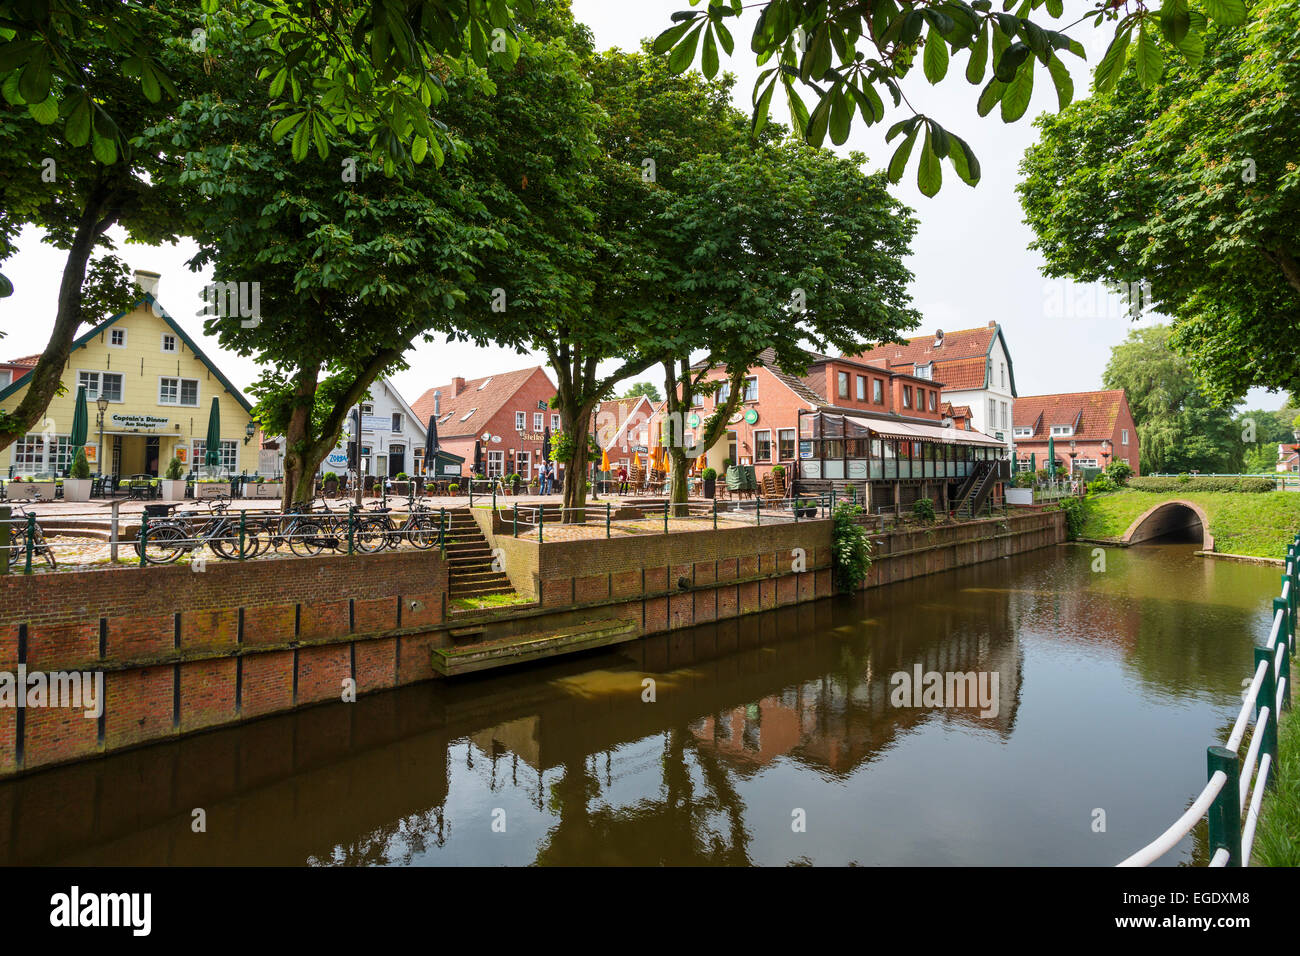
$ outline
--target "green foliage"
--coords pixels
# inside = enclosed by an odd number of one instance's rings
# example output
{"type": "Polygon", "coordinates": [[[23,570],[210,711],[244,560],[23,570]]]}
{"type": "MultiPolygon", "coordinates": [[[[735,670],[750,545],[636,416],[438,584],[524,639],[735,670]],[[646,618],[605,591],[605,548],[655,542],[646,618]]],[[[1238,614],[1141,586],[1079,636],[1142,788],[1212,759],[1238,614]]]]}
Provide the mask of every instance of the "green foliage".
{"type": "Polygon", "coordinates": [[[1144,89],[1142,70],[1156,71],[1156,64],[1140,61],[1124,73],[1124,57],[1111,69],[1104,58],[1097,74],[1108,73],[1101,93],[1038,121],[1041,136],[1022,161],[1021,201],[1049,275],[1121,285],[1148,279],[1145,306],[1174,319],[1171,345],[1186,357],[1217,403],[1235,403],[1253,386],[1295,391],[1300,384],[1300,342],[1293,333],[1300,292],[1300,124],[1281,120],[1300,110],[1300,61],[1294,56],[1300,17],[1298,0],[1260,0],[1250,7],[1250,22],[1242,29],[1226,30],[1221,25],[1245,18],[1245,3],[1207,2],[1205,12],[1221,23],[1197,38],[1199,13],[1185,2],[1169,2],[1160,22],[1187,31],[1180,42],[1200,45],[1205,55],[1172,63],[1159,89],[1144,89]]]}
{"type": "Polygon", "coordinates": [[[84,447],[80,447],[77,452],[73,462],[70,468],[70,477],[74,479],[88,479],[92,476],[89,465],[85,452],[84,447]]]}
{"type": "Polygon", "coordinates": [[[1103,472],[1087,484],[1087,489],[1089,494],[1098,494],[1114,492],[1120,487],[1118,483],[1103,472]]]}
{"type": "MultiPolygon", "coordinates": [[[[1073,98],[1073,84],[1061,57],[1066,51],[1082,59],[1085,47],[1068,31],[1087,22],[1094,29],[1114,27],[1114,41],[1095,72],[1098,86],[1106,89],[1123,70],[1131,47],[1140,80],[1148,87],[1159,81],[1168,55],[1194,62],[1200,59],[1208,19],[1238,25],[1246,19],[1244,0],[1204,0],[1204,13],[1182,0],[1168,0],[1162,9],[1129,8],[1107,3],[1076,19],[1061,0],[1007,0],[997,12],[991,0],[949,0],[937,6],[892,3],[807,3],[779,0],[750,4],[737,0],[708,0],[698,9],[673,14],[673,24],[656,39],[654,49],[679,73],[697,61],[705,77],[713,78],[720,70],[719,47],[730,56],[735,44],[728,24],[752,6],[760,8],[750,45],[761,71],[753,91],[753,127],[763,129],[778,82],[782,86],[798,133],[817,146],[828,136],[837,146],[846,143],[856,116],[868,126],[884,121],[886,95],[896,108],[906,102],[902,84],[919,59],[924,80],[933,85],[949,78],[950,56],[969,50],[965,80],[977,85],[992,73],[976,107],[982,117],[1000,102],[1003,122],[1019,119],[1028,107],[1036,70],[1046,68],[1062,108],[1073,98]],[[816,93],[811,107],[802,101],[798,86],[816,93]]],[[[960,178],[974,186],[981,174],[970,145],[927,115],[916,114],[893,125],[886,139],[907,133],[890,166],[894,183],[901,177],[920,129],[926,129],[917,178],[922,192],[932,196],[941,183],[940,160],[947,158],[960,178]]]]}
{"type": "Polygon", "coordinates": [[[703,480],[712,481],[717,479],[717,473],[716,469],[710,467],[706,467],[701,474],[703,480]]]}
{"type": "Polygon", "coordinates": [[[1133,474],[1133,470],[1131,466],[1127,461],[1117,460],[1109,463],[1104,470],[1104,474],[1113,482],[1118,486],[1124,486],[1133,474]]]}
{"type": "Polygon", "coordinates": [[[866,528],[856,520],[865,511],[860,505],[840,504],[832,512],[832,551],[833,559],[832,570],[835,587],[840,593],[853,593],[866,578],[872,562],[870,541],[866,528]]]}
{"type": "Polygon", "coordinates": [[[1128,486],[1131,490],[1151,492],[1180,492],[1187,491],[1237,493],[1254,494],[1272,492],[1276,489],[1275,479],[1268,478],[1250,477],[1240,478],[1181,475],[1177,477],[1134,477],[1129,479],[1128,486]]]}
{"type": "Polygon", "coordinates": [[[1169,348],[1170,329],[1166,326],[1147,326],[1132,330],[1124,342],[1114,347],[1102,379],[1106,389],[1124,389],[1140,438],[1141,471],[1150,472],[1199,471],[1229,473],[1239,471],[1243,454],[1241,437],[1230,408],[1214,405],[1199,389],[1187,361],[1169,348]]]}
{"type": "Polygon", "coordinates": [[[1300,724],[1293,711],[1283,711],[1278,729],[1278,743],[1277,758],[1270,776],[1271,787],[1262,807],[1252,853],[1251,865],[1270,867],[1300,867],[1300,724]]]}
{"type": "Polygon", "coordinates": [[[933,500],[929,498],[918,498],[913,504],[912,509],[914,518],[919,521],[926,523],[932,523],[935,519],[935,510],[933,500]]]}
{"type": "Polygon", "coordinates": [[[1066,515],[1066,521],[1067,539],[1076,540],[1082,535],[1085,523],[1084,500],[1076,497],[1069,497],[1060,499],[1060,506],[1066,515]]]}
{"type": "Polygon", "coordinates": [[[641,396],[645,396],[652,402],[659,403],[662,399],[659,389],[652,383],[646,382],[636,382],[627,391],[624,396],[626,398],[635,398],[641,396]]]}
{"type": "Polygon", "coordinates": [[[339,482],[339,477],[334,471],[327,471],[322,476],[322,482],[339,482]]]}
{"type": "Polygon", "coordinates": [[[1288,493],[1264,494],[1208,493],[1181,488],[1174,492],[1154,493],[1126,489],[1117,493],[1086,499],[1084,537],[1101,540],[1118,540],[1139,516],[1161,502],[1175,498],[1188,500],[1198,505],[1207,515],[1218,552],[1274,558],[1284,554],[1300,525],[1300,494],[1288,493]]]}
{"type": "Polygon", "coordinates": [[[164,477],[169,480],[180,480],[183,474],[184,466],[178,457],[172,457],[167,466],[164,477]]]}
{"type": "Polygon", "coordinates": [[[1015,487],[1022,488],[1032,487],[1035,483],[1036,479],[1036,474],[1026,471],[1016,473],[1013,479],[1013,483],[1015,487]]]}

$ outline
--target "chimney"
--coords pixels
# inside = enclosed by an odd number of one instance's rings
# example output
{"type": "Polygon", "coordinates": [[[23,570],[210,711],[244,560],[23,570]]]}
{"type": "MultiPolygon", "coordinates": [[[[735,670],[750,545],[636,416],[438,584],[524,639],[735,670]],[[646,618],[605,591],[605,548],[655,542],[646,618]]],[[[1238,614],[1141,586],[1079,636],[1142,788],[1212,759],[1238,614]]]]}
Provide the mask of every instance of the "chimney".
{"type": "Polygon", "coordinates": [[[133,274],[133,278],[136,284],[143,293],[156,297],[160,278],[160,273],[142,270],[135,270],[133,274]]]}
{"type": "Polygon", "coordinates": [[[440,416],[440,404],[441,394],[440,390],[435,390],[433,397],[433,413],[435,417],[440,416]]]}
{"type": "Polygon", "coordinates": [[[989,329],[990,328],[996,328],[998,323],[994,320],[990,320],[988,324],[989,329]]]}
{"type": "Polygon", "coordinates": [[[459,396],[465,389],[465,379],[462,377],[455,377],[452,381],[452,393],[453,397],[459,396]]]}

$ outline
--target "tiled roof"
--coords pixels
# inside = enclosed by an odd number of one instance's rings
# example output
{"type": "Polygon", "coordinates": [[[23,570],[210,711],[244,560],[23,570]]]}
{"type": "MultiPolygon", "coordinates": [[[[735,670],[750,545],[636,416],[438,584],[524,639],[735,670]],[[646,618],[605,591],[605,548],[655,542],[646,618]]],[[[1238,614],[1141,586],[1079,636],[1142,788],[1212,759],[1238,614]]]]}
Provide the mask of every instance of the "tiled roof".
{"type": "MultiPolygon", "coordinates": [[[[645,396],[635,396],[601,402],[593,411],[592,422],[592,429],[601,447],[610,447],[616,443],[621,443],[620,439],[627,427],[632,426],[635,431],[639,431],[638,425],[651,419],[655,412],[655,404],[645,396]],[[599,425],[605,425],[603,430],[597,431],[599,425]]],[[[628,436],[630,442],[634,436],[628,436]]]]}
{"type": "Polygon", "coordinates": [[[1016,442],[1035,441],[1047,441],[1051,425],[1071,425],[1079,422],[1073,438],[1084,441],[1099,441],[1113,436],[1120,409],[1125,400],[1125,392],[1120,389],[1101,391],[1018,397],[1013,407],[1013,427],[1036,427],[1037,431],[1032,438],[1018,438],[1016,442]]]}
{"type": "MultiPolygon", "coordinates": [[[[824,405],[827,398],[811,385],[816,379],[812,375],[802,378],[786,373],[777,366],[774,349],[765,349],[758,358],[771,374],[788,387],[802,400],[814,405],[824,405]]],[[[828,356],[810,352],[809,357],[813,364],[829,360],[828,356]]]]}
{"type": "Polygon", "coordinates": [[[546,374],[539,365],[525,369],[467,380],[460,394],[453,397],[453,385],[447,384],[428,390],[410,405],[420,421],[426,423],[434,408],[434,391],[441,392],[438,423],[439,439],[479,435],[496,414],[535,373],[546,374]]]}
{"type": "Polygon", "coordinates": [[[884,359],[891,368],[902,365],[924,365],[932,361],[939,363],[960,359],[985,358],[997,333],[996,325],[945,333],[941,345],[935,346],[935,333],[910,338],[906,344],[889,343],[880,345],[855,357],[859,360],[866,361],[884,359]]]}
{"type": "Polygon", "coordinates": [[[40,355],[39,354],[12,359],[2,364],[29,367],[34,368],[39,361],[40,355]]]}

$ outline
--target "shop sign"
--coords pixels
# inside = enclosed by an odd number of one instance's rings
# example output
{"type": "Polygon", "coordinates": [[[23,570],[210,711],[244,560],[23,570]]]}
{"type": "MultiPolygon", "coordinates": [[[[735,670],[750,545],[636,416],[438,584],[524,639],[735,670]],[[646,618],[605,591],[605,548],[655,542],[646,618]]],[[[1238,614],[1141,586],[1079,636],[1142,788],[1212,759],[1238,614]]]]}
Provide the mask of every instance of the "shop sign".
{"type": "Polygon", "coordinates": [[[170,418],[148,415],[115,413],[109,418],[114,425],[127,428],[156,428],[165,426],[170,422],[170,418]]]}

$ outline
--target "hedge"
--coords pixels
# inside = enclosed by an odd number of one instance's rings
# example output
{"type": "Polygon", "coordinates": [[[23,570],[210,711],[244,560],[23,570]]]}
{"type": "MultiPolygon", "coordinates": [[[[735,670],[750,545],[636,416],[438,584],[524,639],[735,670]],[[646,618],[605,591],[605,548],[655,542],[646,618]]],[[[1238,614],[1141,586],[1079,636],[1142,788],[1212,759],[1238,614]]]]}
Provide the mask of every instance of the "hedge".
{"type": "Polygon", "coordinates": [[[1236,478],[1228,477],[1206,477],[1190,476],[1186,478],[1178,477],[1132,477],[1127,482],[1127,487],[1135,490],[1151,492],[1229,492],[1256,493],[1273,492],[1276,487],[1275,481],[1269,478],[1249,477],[1236,478]]]}

